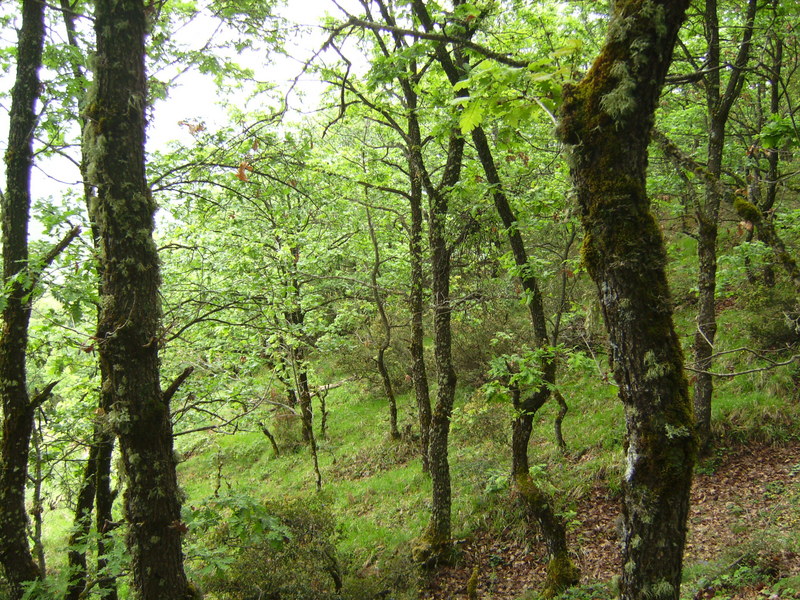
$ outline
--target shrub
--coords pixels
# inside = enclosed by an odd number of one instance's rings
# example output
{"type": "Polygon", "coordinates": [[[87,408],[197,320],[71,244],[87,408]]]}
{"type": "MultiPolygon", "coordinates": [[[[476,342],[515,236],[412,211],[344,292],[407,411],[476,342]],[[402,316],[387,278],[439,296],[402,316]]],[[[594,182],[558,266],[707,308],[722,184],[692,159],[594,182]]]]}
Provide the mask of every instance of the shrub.
{"type": "Polygon", "coordinates": [[[202,588],[223,600],[332,600],[339,597],[342,586],[342,575],[335,546],[336,530],[332,514],[321,502],[296,500],[261,504],[243,496],[210,499],[202,508],[194,508],[186,519],[192,532],[196,534],[193,547],[195,575],[202,588]]]}

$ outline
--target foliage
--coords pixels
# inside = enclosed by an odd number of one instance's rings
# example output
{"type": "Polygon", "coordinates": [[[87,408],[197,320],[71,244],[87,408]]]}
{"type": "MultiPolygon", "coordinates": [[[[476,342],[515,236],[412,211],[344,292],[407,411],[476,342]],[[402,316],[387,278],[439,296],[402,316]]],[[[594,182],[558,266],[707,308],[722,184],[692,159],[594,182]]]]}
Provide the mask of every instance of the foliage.
{"type": "MultiPolygon", "coordinates": [[[[187,554],[195,580],[221,599],[272,593],[288,598],[356,598],[401,593],[410,598],[423,583],[407,557],[408,541],[422,532],[430,482],[419,473],[417,410],[410,373],[408,103],[397,82],[408,76],[422,130],[421,154],[434,179],[445,165],[448,136],[485,129],[530,260],[525,267],[516,266],[475,149],[467,142],[460,179],[451,187],[446,237],[452,260],[453,357],[460,384],[452,417],[451,461],[456,536],[518,530],[520,516],[508,501],[509,389],[531,390],[541,384],[541,350],[533,350],[526,298],[514,279],[530,270],[540,282],[559,373],[558,387],[571,407],[563,426],[569,449],[563,456],[553,443],[554,402],[540,408],[533,430],[534,473],[555,495],[559,510],[568,515],[595,485],[621,494],[624,417],[616,399],[597,292],[585,274],[577,212],[551,116],[562,102],[564,84],[581,79],[605,33],[605,5],[514,0],[427,4],[434,24],[430,37],[369,31],[332,9],[316,48],[291,49],[293,35],[312,40],[316,29],[282,21],[275,2],[150,2],[149,71],[151,138],[148,175],[158,205],[157,238],[162,268],[162,390],[189,366],[195,370],[174,394],[171,407],[186,497],[187,554]],[[393,338],[385,357],[398,397],[403,440],[396,443],[385,439],[385,400],[378,390],[375,356],[382,325],[373,298],[375,287],[384,300],[393,338]],[[296,393],[302,373],[313,395],[313,430],[321,435],[321,392],[327,392],[327,439],[320,437],[318,453],[327,491],[313,499],[296,393]],[[227,107],[227,115],[203,115],[200,103],[180,106],[180,142],[163,143],[161,118],[186,77],[227,107]],[[285,82],[273,81],[282,52],[299,61],[319,50],[303,76],[329,82],[324,95],[284,101],[285,82]],[[453,85],[437,61],[438,35],[468,35],[472,45],[444,44],[464,55],[464,71],[453,85]],[[376,226],[379,261],[375,258],[365,223],[368,208],[376,226]],[[260,430],[263,422],[275,436],[282,455],[276,457],[260,430]],[[368,277],[377,260],[376,286],[368,277]]],[[[90,3],[77,0],[74,40],[65,35],[64,13],[49,9],[35,165],[54,182],[36,191],[31,246],[34,267],[71,226],[81,224],[84,233],[45,269],[36,291],[27,369],[32,391],[60,382],[35,415],[42,441],[29,467],[44,472],[42,496],[49,573],[38,594],[60,597],[66,584],[63,544],[93,432],[112,425],[98,408],[96,309],[101,306],[80,149],[88,82],[93,79],[90,3]]],[[[722,449],[750,441],[789,442],[797,438],[797,364],[759,371],[797,352],[798,285],[781,270],[782,253],[723,205],[718,241],[716,364],[719,372],[756,371],[716,382],[712,427],[722,449]]],[[[797,71],[796,2],[760,3],[753,56],[725,138],[722,182],[731,194],[762,205],[773,181],[776,201],[762,211],[794,257],[800,236],[800,204],[797,192],[797,71]],[[784,69],[777,80],[778,43],[783,44],[784,69]]],[[[697,325],[696,214],[707,182],[700,171],[680,170],[652,146],[647,186],[669,254],[670,284],[684,349],[688,354],[697,325]]],[[[697,83],[706,57],[704,15],[696,10],[688,17],[657,117],[657,127],[702,167],[707,142],[705,88],[697,83]]],[[[760,581],[787,595],[800,586],[788,577],[775,581],[759,554],[727,571],[702,575],[723,594],[760,581]]],[[[16,6],[0,8],[0,65],[10,74],[16,59],[16,6]]],[[[725,57],[740,39],[741,3],[723,1],[720,13],[725,57]]],[[[406,1],[390,4],[400,29],[422,28],[406,1]]],[[[606,598],[610,592],[600,584],[565,591],[563,599],[606,598]]],[[[429,272],[423,283],[425,331],[433,329],[429,272]]],[[[428,269],[430,205],[424,207],[422,259],[428,269]]],[[[124,573],[127,558],[121,541],[113,552],[114,574],[124,573]]],[[[432,382],[435,354],[428,336],[424,352],[432,382]]],[[[372,12],[352,16],[380,22],[378,3],[365,2],[372,12]]],[[[98,539],[95,531],[85,541],[91,563],[98,539]]],[[[5,77],[1,102],[9,106],[5,77]]],[[[122,520],[122,493],[114,514],[122,520]]],[[[733,70],[720,70],[723,86],[733,70]]]]}
{"type": "Polygon", "coordinates": [[[336,529],[333,517],[320,500],[260,503],[247,496],[231,495],[212,498],[201,506],[188,510],[186,520],[190,532],[196,539],[192,563],[200,566],[194,573],[202,589],[229,600],[257,597],[292,599],[324,600],[336,597],[341,585],[341,570],[335,545],[336,529]]]}

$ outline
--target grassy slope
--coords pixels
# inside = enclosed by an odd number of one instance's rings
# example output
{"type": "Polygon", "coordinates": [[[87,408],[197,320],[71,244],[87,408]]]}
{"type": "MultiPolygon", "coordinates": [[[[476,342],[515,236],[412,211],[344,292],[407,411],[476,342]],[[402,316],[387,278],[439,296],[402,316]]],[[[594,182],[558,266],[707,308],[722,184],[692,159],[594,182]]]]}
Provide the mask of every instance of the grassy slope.
{"type": "MultiPolygon", "coordinates": [[[[406,550],[408,542],[426,526],[430,481],[422,475],[413,442],[393,442],[388,439],[387,407],[379,392],[367,392],[356,384],[348,384],[329,393],[328,436],[318,441],[324,500],[340,526],[339,550],[349,568],[374,564],[406,550]]],[[[618,489],[624,423],[613,385],[601,381],[595,372],[566,373],[562,389],[571,409],[563,425],[569,449],[567,457],[562,457],[555,446],[552,424],[556,409],[551,402],[540,412],[531,445],[531,462],[563,512],[569,513],[580,499],[598,480],[613,490],[618,489]]],[[[509,467],[510,414],[506,405],[486,402],[478,391],[461,388],[457,400],[451,444],[455,537],[464,537],[482,529],[515,526],[516,517],[507,501],[507,475],[509,467]]],[[[278,431],[281,441],[291,448],[276,458],[267,439],[257,432],[224,437],[208,433],[204,450],[181,465],[180,475],[190,503],[211,495],[218,486],[268,501],[316,495],[309,452],[297,444],[296,432],[278,431]]],[[[796,435],[800,409],[796,401],[791,368],[770,372],[759,372],[719,382],[713,417],[722,442],[750,440],[781,441],[796,435]]],[[[720,315],[720,347],[733,348],[747,343],[749,310],[732,305],[720,315]]],[[[727,355],[718,362],[719,370],[743,370],[761,363],[747,356],[727,355]]],[[[398,398],[402,424],[414,422],[413,400],[407,392],[398,398]]],[[[692,307],[678,314],[678,327],[691,332],[692,307]]]]}

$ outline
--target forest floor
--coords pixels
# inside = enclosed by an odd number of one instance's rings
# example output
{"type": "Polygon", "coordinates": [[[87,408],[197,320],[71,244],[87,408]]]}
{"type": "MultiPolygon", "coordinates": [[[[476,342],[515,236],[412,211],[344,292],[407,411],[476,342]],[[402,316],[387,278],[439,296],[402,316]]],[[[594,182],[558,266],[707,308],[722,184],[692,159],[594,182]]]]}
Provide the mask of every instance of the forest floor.
{"type": "MultiPolygon", "coordinates": [[[[800,440],[782,445],[749,445],[720,452],[700,465],[693,484],[685,565],[685,573],[702,572],[703,576],[683,585],[682,598],[770,599],[800,597],[795,589],[779,596],[763,582],[800,575],[800,552],[788,549],[778,538],[791,531],[795,537],[800,529],[797,510],[800,502],[800,440]]],[[[517,600],[528,590],[541,589],[544,578],[544,560],[542,544],[535,539],[521,540],[519,534],[508,531],[501,534],[481,534],[463,542],[458,565],[439,570],[429,583],[426,600],[466,600],[466,585],[474,569],[478,568],[478,597],[482,600],[517,600]]],[[[619,498],[612,497],[607,488],[597,486],[579,505],[570,535],[571,547],[577,551],[576,561],[582,572],[582,585],[597,582],[607,584],[620,569],[620,556],[616,526],[619,513],[619,498]]],[[[588,591],[581,598],[591,600],[595,595],[588,591]]]]}

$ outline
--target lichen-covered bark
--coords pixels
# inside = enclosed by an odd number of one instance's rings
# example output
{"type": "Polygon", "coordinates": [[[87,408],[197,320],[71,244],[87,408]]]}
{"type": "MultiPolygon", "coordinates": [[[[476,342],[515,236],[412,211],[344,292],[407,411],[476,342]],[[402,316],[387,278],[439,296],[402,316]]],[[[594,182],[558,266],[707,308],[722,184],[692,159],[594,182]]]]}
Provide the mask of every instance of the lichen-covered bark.
{"type": "Polygon", "coordinates": [[[160,281],[158,257],[152,236],[155,205],[145,181],[144,156],[146,81],[144,62],[145,12],[142,0],[97,0],[95,14],[97,45],[94,89],[86,109],[85,141],[89,158],[88,175],[97,192],[95,218],[100,241],[101,307],[97,333],[100,360],[107,376],[102,393],[111,395],[111,409],[108,416],[118,436],[128,486],[125,495],[125,515],[128,526],[128,545],[131,556],[133,597],[142,600],[184,600],[187,596],[187,582],[183,568],[180,512],[169,406],[162,397],[159,378],[159,333],[161,313],[158,292],[160,281]]]}
{"type": "Polygon", "coordinates": [[[430,425],[429,464],[433,490],[430,522],[426,534],[436,550],[434,562],[446,559],[451,537],[451,490],[448,451],[450,420],[455,397],[456,376],[452,361],[451,346],[451,311],[450,284],[451,252],[446,235],[446,219],[448,211],[448,191],[459,179],[463,153],[464,138],[454,132],[450,138],[447,163],[440,187],[434,188],[425,176],[430,200],[429,235],[431,251],[431,266],[434,321],[434,352],[437,369],[437,394],[430,425]]]}
{"type": "Polygon", "coordinates": [[[665,271],[666,255],[660,230],[652,214],[646,191],[647,148],[657,102],[688,1],[627,0],[615,2],[606,40],[590,70],[577,86],[566,86],[558,133],[570,150],[571,171],[580,206],[585,236],[582,259],[596,284],[609,335],[612,362],[626,416],[626,470],[623,482],[623,568],[620,593],[623,599],[678,600],[691,478],[696,448],[691,402],[683,369],[682,350],[672,322],[672,304],[665,271]]]}
{"type": "Polygon", "coordinates": [[[22,26],[19,34],[16,77],[12,95],[8,144],[5,156],[7,179],[6,191],[2,196],[2,230],[3,282],[8,292],[2,314],[2,335],[0,339],[0,391],[3,413],[3,435],[0,447],[0,560],[11,589],[12,598],[20,598],[23,592],[22,583],[40,578],[39,570],[31,555],[26,533],[25,487],[27,482],[28,458],[33,427],[34,407],[27,388],[26,362],[29,324],[31,312],[31,289],[28,259],[28,226],[31,200],[30,181],[33,158],[32,144],[36,122],[35,103],[39,95],[39,71],[41,64],[44,35],[44,4],[35,0],[25,0],[22,5],[22,26]]]}

